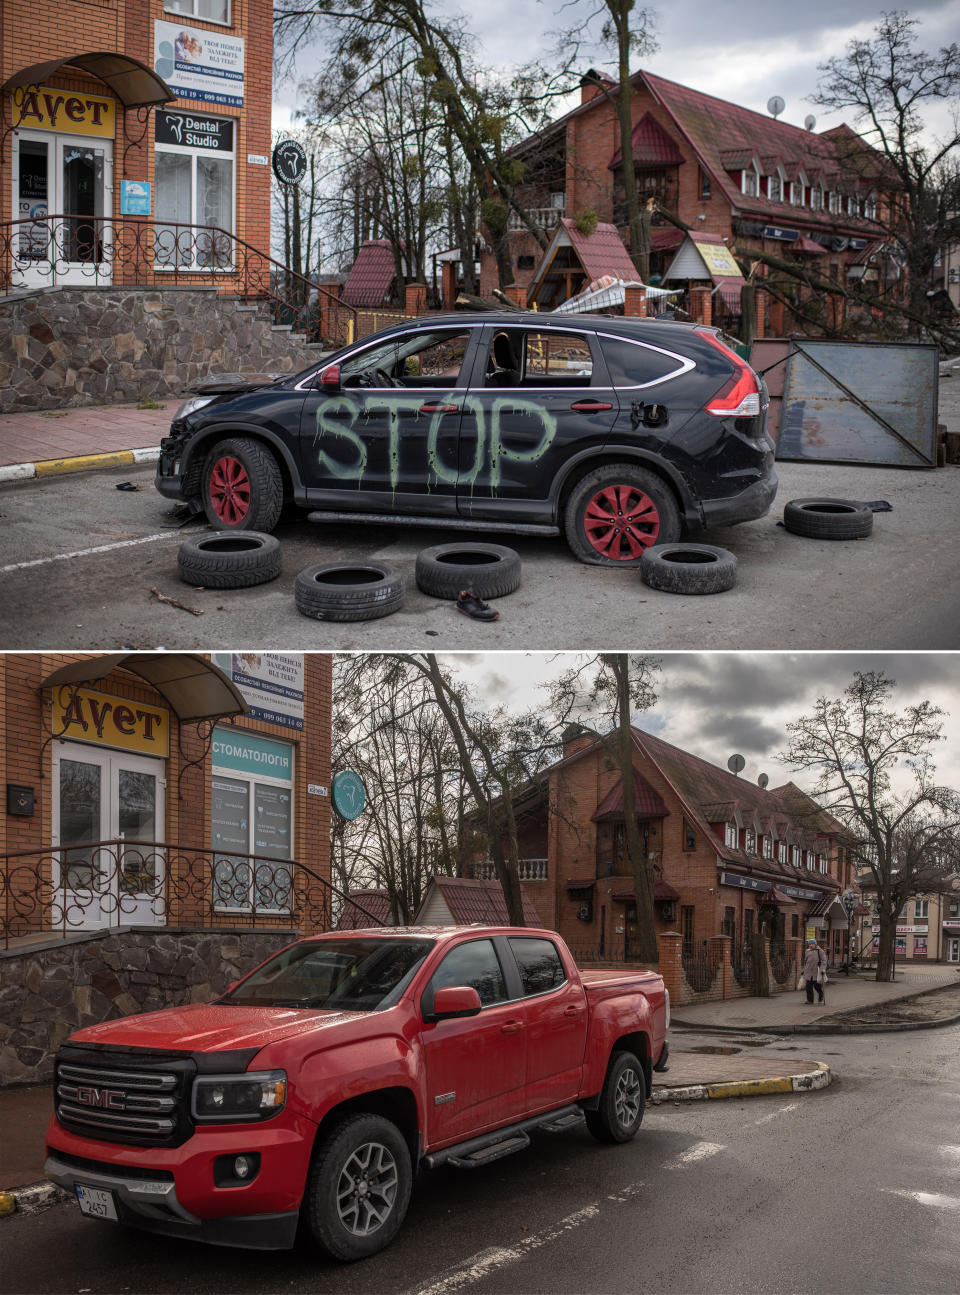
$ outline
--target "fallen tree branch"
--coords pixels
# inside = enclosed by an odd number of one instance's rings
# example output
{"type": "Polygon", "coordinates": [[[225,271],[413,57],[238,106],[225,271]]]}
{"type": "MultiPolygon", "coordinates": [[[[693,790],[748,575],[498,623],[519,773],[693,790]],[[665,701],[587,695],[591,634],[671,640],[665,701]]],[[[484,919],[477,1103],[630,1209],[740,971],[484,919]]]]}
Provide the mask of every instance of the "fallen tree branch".
{"type": "Polygon", "coordinates": [[[150,593],[161,603],[167,604],[190,613],[196,616],[204,615],[204,610],[191,607],[175,599],[163,594],[155,587],[151,587],[150,593]]]}

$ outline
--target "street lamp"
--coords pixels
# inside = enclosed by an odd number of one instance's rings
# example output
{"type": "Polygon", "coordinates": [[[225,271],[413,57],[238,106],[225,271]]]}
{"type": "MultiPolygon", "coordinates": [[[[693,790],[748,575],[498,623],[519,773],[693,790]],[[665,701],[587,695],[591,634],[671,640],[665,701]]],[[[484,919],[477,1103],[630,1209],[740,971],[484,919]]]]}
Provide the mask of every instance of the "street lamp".
{"type": "Polygon", "coordinates": [[[852,943],[852,916],[857,903],[857,894],[851,889],[849,889],[842,894],[841,902],[848,916],[848,932],[847,971],[849,975],[851,965],[852,943]]]}

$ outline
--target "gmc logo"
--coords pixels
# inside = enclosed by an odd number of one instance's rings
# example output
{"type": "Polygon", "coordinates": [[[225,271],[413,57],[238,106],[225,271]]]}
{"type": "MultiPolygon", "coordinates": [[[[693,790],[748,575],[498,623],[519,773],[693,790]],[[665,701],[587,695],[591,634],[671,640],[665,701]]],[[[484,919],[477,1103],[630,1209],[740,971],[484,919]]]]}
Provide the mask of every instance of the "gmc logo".
{"type": "Polygon", "coordinates": [[[122,1091],[100,1088],[80,1087],[77,1089],[76,1100],[81,1104],[107,1110],[125,1110],[125,1097],[122,1091]]]}

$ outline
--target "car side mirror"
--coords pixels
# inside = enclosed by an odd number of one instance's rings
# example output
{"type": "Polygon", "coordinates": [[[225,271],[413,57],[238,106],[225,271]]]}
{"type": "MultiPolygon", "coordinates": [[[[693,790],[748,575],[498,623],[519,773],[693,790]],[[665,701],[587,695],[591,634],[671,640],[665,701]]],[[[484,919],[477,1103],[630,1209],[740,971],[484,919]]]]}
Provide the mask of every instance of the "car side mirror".
{"type": "Polygon", "coordinates": [[[340,368],[339,364],[333,364],[320,371],[316,381],[316,386],[325,393],[330,394],[338,392],[341,388],[340,368]]]}
{"type": "Polygon", "coordinates": [[[479,1014],[482,1006],[478,992],[474,988],[466,986],[449,986],[438,989],[434,996],[433,1010],[431,1016],[433,1020],[439,1020],[469,1017],[479,1014]]]}

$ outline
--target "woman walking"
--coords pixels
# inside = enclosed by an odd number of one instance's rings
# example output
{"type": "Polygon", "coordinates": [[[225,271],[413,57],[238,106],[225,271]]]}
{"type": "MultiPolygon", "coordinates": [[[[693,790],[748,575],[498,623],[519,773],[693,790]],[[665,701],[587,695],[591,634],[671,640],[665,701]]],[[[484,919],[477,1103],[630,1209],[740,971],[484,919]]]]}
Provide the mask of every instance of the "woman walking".
{"type": "Polygon", "coordinates": [[[803,962],[803,977],[805,985],[807,1003],[812,1005],[814,988],[816,988],[820,1004],[824,1002],[824,994],[820,978],[821,969],[826,967],[826,956],[814,940],[809,940],[803,962]]]}

